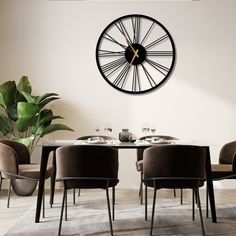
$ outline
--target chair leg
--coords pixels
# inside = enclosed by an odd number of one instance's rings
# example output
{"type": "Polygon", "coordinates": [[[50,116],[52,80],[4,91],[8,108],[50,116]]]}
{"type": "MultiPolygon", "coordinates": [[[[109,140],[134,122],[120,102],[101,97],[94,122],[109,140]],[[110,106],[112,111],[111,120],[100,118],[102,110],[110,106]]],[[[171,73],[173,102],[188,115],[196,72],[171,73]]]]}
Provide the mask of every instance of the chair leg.
{"type": "Polygon", "coordinates": [[[10,200],[11,190],[12,184],[12,180],[11,178],[9,182],[8,195],[7,208],[9,208],[10,200]]]}
{"type": "Polygon", "coordinates": [[[145,184],[145,221],[147,221],[147,207],[148,203],[147,202],[147,187],[145,184]]]}
{"type": "Polygon", "coordinates": [[[66,188],[64,188],[64,190],[62,202],[61,211],[60,220],[59,224],[58,235],[61,235],[61,229],[62,225],[63,215],[64,208],[66,196],[66,188]]]}
{"type": "Polygon", "coordinates": [[[206,184],[206,218],[210,217],[209,216],[209,206],[208,193],[208,188],[206,184]]]}
{"type": "Polygon", "coordinates": [[[108,212],[110,227],[111,235],[113,236],[113,229],[112,224],[111,211],[110,207],[109,192],[107,187],[106,190],[106,194],[107,200],[108,212]]]}
{"type": "Polygon", "coordinates": [[[80,189],[78,189],[78,198],[80,195],[80,189]]]}
{"type": "Polygon", "coordinates": [[[141,170],[140,177],[140,192],[139,190],[140,202],[142,206],[143,203],[143,173],[141,170]]]}
{"type": "Polygon", "coordinates": [[[68,204],[67,197],[67,188],[65,191],[65,221],[69,220],[67,218],[67,202],[68,204]]]}
{"type": "Polygon", "coordinates": [[[192,220],[195,221],[195,191],[196,190],[192,189],[192,220]]]}
{"type": "Polygon", "coordinates": [[[150,235],[152,235],[153,229],[154,218],[155,210],[156,196],[156,190],[157,192],[156,188],[156,186],[154,189],[153,200],[152,215],[151,220],[151,224],[150,235]]]}
{"type": "Polygon", "coordinates": [[[176,189],[173,189],[174,193],[174,197],[176,197],[176,189]]]}
{"type": "Polygon", "coordinates": [[[202,213],[201,204],[199,190],[199,188],[198,188],[195,190],[196,194],[198,203],[199,213],[201,224],[202,231],[202,235],[205,235],[205,231],[204,226],[202,213]]]}
{"type": "Polygon", "coordinates": [[[180,202],[182,206],[183,202],[183,189],[181,187],[180,192],[181,197],[180,195],[180,202]]]}
{"type": "Polygon", "coordinates": [[[114,222],[115,219],[115,187],[112,187],[112,218],[114,222]]]}
{"type": "Polygon", "coordinates": [[[2,176],[0,171],[0,190],[1,192],[2,184],[2,176]]]}
{"type": "Polygon", "coordinates": [[[73,203],[75,206],[75,188],[73,188],[73,203]]]}

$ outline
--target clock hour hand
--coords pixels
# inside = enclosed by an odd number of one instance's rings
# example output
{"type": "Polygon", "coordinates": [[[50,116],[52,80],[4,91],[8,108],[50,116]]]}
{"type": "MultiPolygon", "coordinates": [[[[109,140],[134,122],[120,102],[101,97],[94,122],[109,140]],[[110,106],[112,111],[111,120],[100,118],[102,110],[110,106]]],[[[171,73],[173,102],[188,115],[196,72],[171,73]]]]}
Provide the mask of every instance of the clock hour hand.
{"type": "MultiPolygon", "coordinates": [[[[137,54],[138,50],[135,51],[135,50],[132,45],[126,37],[126,39],[127,43],[130,47],[134,53],[134,57],[137,56],[137,58],[140,56],[137,54]]],[[[132,63],[131,62],[131,64],[132,64],[132,63]]]]}
{"type": "Polygon", "coordinates": [[[132,64],[135,58],[135,57],[139,57],[138,54],[139,49],[138,48],[135,52],[134,50],[134,55],[130,63],[131,64],[132,64]]]}

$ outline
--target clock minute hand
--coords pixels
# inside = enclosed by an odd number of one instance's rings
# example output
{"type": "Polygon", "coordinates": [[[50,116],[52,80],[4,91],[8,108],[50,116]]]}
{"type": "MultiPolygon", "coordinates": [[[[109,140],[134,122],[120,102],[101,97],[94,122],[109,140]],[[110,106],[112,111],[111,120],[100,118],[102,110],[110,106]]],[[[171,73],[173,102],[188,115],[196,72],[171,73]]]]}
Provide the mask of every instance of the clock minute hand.
{"type": "Polygon", "coordinates": [[[139,49],[137,49],[134,53],[134,55],[130,63],[131,64],[132,64],[135,58],[135,57],[139,57],[138,54],[139,49]]]}
{"type": "MultiPolygon", "coordinates": [[[[128,40],[126,37],[127,44],[131,47],[131,48],[134,53],[134,57],[137,56],[137,58],[140,56],[137,54],[138,50],[135,50],[132,45],[128,40]]],[[[131,64],[132,64],[132,63],[131,62],[131,64]]]]}

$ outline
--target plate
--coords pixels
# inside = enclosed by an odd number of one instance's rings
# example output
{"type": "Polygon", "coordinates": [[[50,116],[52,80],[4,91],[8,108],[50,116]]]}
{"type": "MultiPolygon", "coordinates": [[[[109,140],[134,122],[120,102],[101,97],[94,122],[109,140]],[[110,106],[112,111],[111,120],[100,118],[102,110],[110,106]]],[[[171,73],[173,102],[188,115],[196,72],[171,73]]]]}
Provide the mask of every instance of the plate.
{"type": "Polygon", "coordinates": [[[173,141],[165,140],[154,140],[150,143],[155,144],[173,144],[174,142],[173,141]]]}
{"type": "Polygon", "coordinates": [[[101,138],[97,137],[95,138],[94,136],[93,138],[89,138],[87,141],[87,143],[92,144],[106,144],[107,142],[107,141],[101,138]]]}

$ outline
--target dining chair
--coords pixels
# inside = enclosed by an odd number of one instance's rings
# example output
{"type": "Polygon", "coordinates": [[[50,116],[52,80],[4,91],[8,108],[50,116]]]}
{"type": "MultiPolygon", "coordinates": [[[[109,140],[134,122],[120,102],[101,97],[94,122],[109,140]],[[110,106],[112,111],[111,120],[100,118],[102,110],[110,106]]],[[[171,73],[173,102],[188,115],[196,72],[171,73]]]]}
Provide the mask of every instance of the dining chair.
{"type": "MultiPolygon", "coordinates": [[[[13,180],[21,179],[27,181],[26,186],[30,185],[33,181],[37,183],[32,185],[32,191],[34,191],[36,187],[38,181],[40,177],[40,165],[36,164],[30,163],[30,155],[28,149],[24,144],[20,143],[10,140],[6,140],[0,139],[0,170],[2,178],[11,180],[9,182],[7,208],[9,208],[11,191],[13,183],[13,180]]],[[[45,178],[47,179],[51,177],[53,173],[53,166],[49,165],[47,167],[45,178]]],[[[43,216],[45,215],[44,210],[44,203],[43,206],[43,216]]],[[[24,188],[22,191],[22,196],[24,193],[24,188]]]]}
{"type": "MultiPolygon", "coordinates": [[[[111,235],[113,235],[113,231],[109,195],[109,188],[115,189],[115,186],[119,183],[118,176],[118,150],[108,146],[88,145],[72,145],[70,146],[65,146],[61,147],[56,150],[57,174],[57,181],[62,181],[64,188],[59,226],[58,235],[62,234],[61,233],[62,222],[64,207],[65,209],[65,218],[67,221],[67,190],[75,188],[84,189],[105,189],[106,193],[109,219],[111,235]]],[[[112,204],[113,215],[114,217],[114,204],[112,204]]]]}
{"type": "MultiPolygon", "coordinates": [[[[220,151],[219,156],[219,164],[212,164],[211,166],[212,176],[212,180],[214,181],[218,181],[226,179],[235,179],[236,177],[236,141],[232,141],[223,145],[220,151]]],[[[208,217],[208,187],[206,190],[206,217],[208,217]]]]}
{"type": "MultiPolygon", "coordinates": [[[[150,233],[151,236],[153,232],[154,217],[156,200],[156,194],[157,190],[164,188],[169,189],[180,189],[178,188],[187,189],[192,189],[195,194],[197,203],[199,210],[202,231],[202,235],[205,235],[205,232],[202,215],[201,204],[199,192],[199,187],[202,187],[204,185],[205,177],[205,168],[206,156],[205,149],[199,146],[183,145],[162,145],[158,146],[155,146],[145,149],[143,155],[143,171],[144,177],[143,181],[145,185],[154,189],[152,211],[150,233]]],[[[193,200],[193,207],[195,203],[193,200]]],[[[145,214],[147,212],[145,208],[145,214]]]]}
{"type": "MultiPolygon", "coordinates": [[[[102,135],[97,136],[99,135],[87,135],[85,136],[81,136],[78,138],[76,139],[79,140],[87,140],[91,138],[94,138],[99,137],[105,140],[115,140],[115,138],[110,136],[102,135]]],[[[73,189],[73,203],[75,206],[75,189],[73,189]]],[[[79,188],[78,190],[78,195],[79,197],[81,192],[79,188]]]]}
{"type": "MultiPolygon", "coordinates": [[[[139,173],[140,171],[140,182],[139,195],[141,204],[143,204],[143,155],[144,149],[140,149],[142,148],[138,149],[137,150],[137,155],[136,168],[139,173]]],[[[153,139],[154,138],[166,140],[170,141],[173,140],[178,140],[178,139],[172,136],[162,135],[149,135],[141,137],[140,136],[139,140],[153,139]]],[[[182,189],[181,191],[181,204],[182,202],[182,189]]],[[[174,188],[174,196],[176,196],[176,193],[174,188]]]]}

